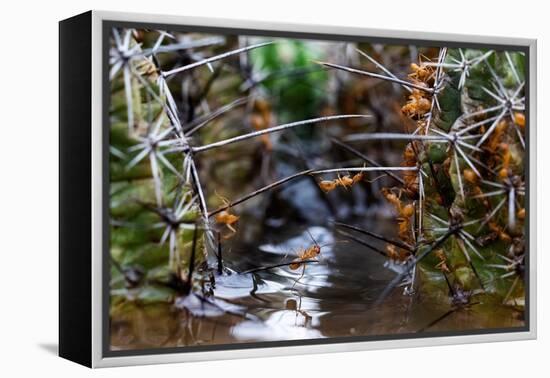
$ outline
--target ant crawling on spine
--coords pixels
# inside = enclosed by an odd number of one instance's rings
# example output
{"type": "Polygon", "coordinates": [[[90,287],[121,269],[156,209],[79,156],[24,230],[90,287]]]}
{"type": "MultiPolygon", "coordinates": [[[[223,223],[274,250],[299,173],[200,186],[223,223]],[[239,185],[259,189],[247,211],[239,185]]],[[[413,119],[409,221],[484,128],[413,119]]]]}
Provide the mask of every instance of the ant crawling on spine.
{"type": "Polygon", "coordinates": [[[348,175],[340,176],[339,174],[336,179],[332,180],[321,180],[318,184],[321,189],[326,193],[330,192],[338,187],[341,187],[345,189],[351,188],[355,184],[363,180],[364,176],[364,172],[358,172],[352,176],[348,175]]]}
{"type": "Polygon", "coordinates": [[[229,238],[233,236],[237,231],[233,225],[239,220],[239,216],[232,214],[229,210],[230,201],[226,198],[216,193],[216,194],[222,201],[224,205],[228,207],[228,209],[222,211],[215,215],[215,219],[218,224],[223,224],[233,233],[227,236],[224,236],[224,238],[229,238]]]}

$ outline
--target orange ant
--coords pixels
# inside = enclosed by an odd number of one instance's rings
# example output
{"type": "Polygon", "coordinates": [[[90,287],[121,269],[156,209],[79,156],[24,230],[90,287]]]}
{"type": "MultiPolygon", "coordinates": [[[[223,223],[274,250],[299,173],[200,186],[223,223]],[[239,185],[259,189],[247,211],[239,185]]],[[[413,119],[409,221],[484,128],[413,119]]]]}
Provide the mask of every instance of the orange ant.
{"type": "MultiPolygon", "coordinates": [[[[250,123],[253,128],[258,131],[263,130],[270,126],[272,122],[272,117],[270,104],[266,100],[262,99],[257,99],[254,104],[254,112],[250,119],[250,123]]],[[[271,151],[273,146],[270,138],[268,134],[263,134],[261,137],[262,142],[265,146],[266,150],[271,151]]]]}
{"type": "Polygon", "coordinates": [[[292,270],[296,270],[303,266],[304,266],[303,261],[311,259],[315,257],[320,254],[321,250],[321,247],[315,243],[314,245],[306,249],[303,248],[298,251],[298,257],[288,266],[292,270]]]}
{"type": "Polygon", "coordinates": [[[525,219],[526,213],[525,208],[522,208],[518,210],[517,215],[518,219],[523,220],[525,219]]]}
{"type": "MultiPolygon", "coordinates": [[[[228,209],[222,211],[216,214],[215,218],[216,222],[220,224],[224,224],[234,234],[238,231],[232,226],[239,220],[239,216],[231,214],[228,206],[228,209]]],[[[230,205],[228,199],[216,193],[216,194],[222,201],[225,207],[230,205]]]]}
{"type": "MultiPolygon", "coordinates": [[[[415,117],[418,118],[422,116],[431,110],[432,101],[429,98],[425,97],[426,93],[416,88],[412,90],[407,102],[401,109],[402,113],[411,118],[415,117]]],[[[407,76],[420,85],[426,85],[433,76],[434,70],[433,68],[424,64],[420,63],[421,64],[411,63],[411,67],[412,73],[407,76]]]]}
{"type": "Polygon", "coordinates": [[[353,179],[348,175],[344,175],[346,176],[338,176],[337,181],[338,181],[340,186],[346,189],[352,186],[354,182],[353,179]]]}
{"type": "Polygon", "coordinates": [[[479,199],[485,208],[489,210],[491,207],[488,197],[484,196],[484,193],[479,185],[479,178],[473,170],[469,168],[465,168],[463,171],[463,175],[465,182],[471,185],[471,193],[473,197],[479,199]]]}
{"type": "Polygon", "coordinates": [[[302,267],[302,272],[299,278],[294,282],[293,288],[300,280],[305,274],[306,265],[304,261],[312,260],[317,261],[316,258],[321,252],[321,247],[313,237],[309,231],[310,230],[306,230],[306,231],[313,242],[313,245],[306,249],[302,248],[297,253],[298,257],[288,266],[292,270],[296,270],[302,267]]]}
{"type": "Polygon", "coordinates": [[[478,176],[477,175],[473,170],[469,168],[465,168],[463,171],[463,176],[466,182],[467,182],[473,185],[477,184],[478,180],[478,176]]]}
{"type": "MultiPolygon", "coordinates": [[[[263,116],[262,116],[258,114],[253,114],[250,119],[251,126],[256,130],[258,131],[263,130],[269,126],[263,116]]],[[[268,134],[264,134],[262,135],[261,136],[261,140],[265,147],[268,151],[272,150],[272,143],[270,138],[268,134]]]]}
{"type": "Polygon", "coordinates": [[[351,187],[355,184],[363,180],[364,176],[364,172],[360,172],[352,176],[349,175],[341,176],[333,180],[323,180],[318,183],[319,187],[326,193],[330,192],[340,186],[346,189],[351,187]]]}
{"type": "Polygon", "coordinates": [[[322,190],[326,193],[327,193],[335,189],[338,185],[338,181],[336,180],[323,180],[318,183],[318,184],[321,189],[322,190]]]}
{"type": "Polygon", "coordinates": [[[271,108],[271,107],[268,101],[264,99],[260,98],[259,98],[255,100],[254,105],[255,111],[256,111],[261,114],[268,124],[270,123],[272,117],[271,108]]]}
{"type": "Polygon", "coordinates": [[[502,152],[502,167],[499,171],[499,176],[501,179],[505,179],[509,177],[511,173],[510,166],[511,154],[509,145],[506,143],[500,143],[499,148],[502,152]]]}
{"type": "Polygon", "coordinates": [[[512,240],[511,236],[507,233],[505,232],[503,228],[496,223],[494,222],[489,222],[488,226],[491,231],[497,235],[498,235],[499,239],[509,244],[512,240]]]}
{"type": "MultiPolygon", "coordinates": [[[[497,125],[493,133],[490,137],[487,143],[487,148],[489,152],[494,153],[498,148],[501,142],[503,135],[508,127],[508,123],[507,120],[502,119],[497,125]]],[[[484,128],[482,131],[485,132],[484,128]]]]}
{"type": "Polygon", "coordinates": [[[412,71],[413,72],[408,75],[408,77],[416,81],[421,82],[426,82],[432,78],[434,72],[433,67],[420,63],[420,65],[413,62],[413,63],[409,64],[412,71]]]}
{"type": "Polygon", "coordinates": [[[515,112],[514,115],[514,122],[523,129],[524,127],[525,129],[525,116],[523,113],[519,112],[515,112]]]}
{"type": "Polygon", "coordinates": [[[410,117],[420,117],[430,111],[431,107],[431,102],[428,98],[424,97],[425,93],[418,89],[413,89],[406,104],[400,110],[406,115],[410,117]]]}
{"type": "Polygon", "coordinates": [[[352,177],[352,185],[357,183],[363,180],[364,176],[364,172],[360,172],[356,174],[352,177]]]}
{"type": "Polygon", "coordinates": [[[407,144],[403,153],[403,164],[407,166],[416,166],[417,164],[417,155],[415,151],[415,147],[412,142],[407,144]]]}
{"type": "Polygon", "coordinates": [[[390,190],[384,188],[382,192],[387,201],[394,206],[398,214],[399,235],[402,239],[407,240],[409,239],[410,227],[410,219],[413,214],[415,210],[413,204],[407,204],[403,206],[401,199],[400,200],[401,192],[398,196],[390,190]]]}

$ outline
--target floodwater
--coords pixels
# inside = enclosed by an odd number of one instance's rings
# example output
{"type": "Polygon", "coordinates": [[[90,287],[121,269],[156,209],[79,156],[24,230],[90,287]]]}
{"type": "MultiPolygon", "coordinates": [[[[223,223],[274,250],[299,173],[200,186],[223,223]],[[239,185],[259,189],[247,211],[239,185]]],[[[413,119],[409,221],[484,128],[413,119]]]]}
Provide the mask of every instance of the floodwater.
{"type": "MultiPolygon", "coordinates": [[[[331,228],[318,226],[300,227],[293,226],[272,235],[264,235],[264,239],[271,242],[253,246],[232,242],[224,256],[232,273],[216,277],[215,298],[209,298],[206,302],[195,296],[178,299],[175,304],[139,304],[128,302],[124,311],[119,311],[111,319],[111,342],[113,350],[224,344],[265,341],[314,339],[335,337],[425,333],[436,331],[456,331],[497,328],[519,327],[524,325],[523,312],[503,305],[488,297],[477,298],[474,305],[451,312],[452,308],[447,296],[425,298],[420,295],[405,295],[399,287],[381,304],[374,303],[384,288],[395,275],[383,257],[352,241],[346,241],[331,228]],[[298,250],[312,245],[311,235],[322,246],[318,261],[293,270],[286,266],[245,274],[235,273],[256,267],[266,267],[292,261],[298,250]]],[[[370,230],[381,232],[388,224],[381,219],[369,223],[370,230]]]]}

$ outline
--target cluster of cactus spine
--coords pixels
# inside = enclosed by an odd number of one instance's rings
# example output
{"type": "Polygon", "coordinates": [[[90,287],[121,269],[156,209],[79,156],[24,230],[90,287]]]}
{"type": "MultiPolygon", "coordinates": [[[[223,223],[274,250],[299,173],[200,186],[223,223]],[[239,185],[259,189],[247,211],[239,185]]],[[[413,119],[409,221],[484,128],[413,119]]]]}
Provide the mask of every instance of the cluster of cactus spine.
{"type": "MultiPolygon", "coordinates": [[[[403,185],[384,189],[385,198],[395,207],[398,218],[398,236],[410,249],[388,244],[387,257],[405,264],[404,272],[397,277],[382,295],[381,300],[397,285],[409,281],[408,293],[420,289],[426,294],[436,295],[442,290],[448,293],[453,305],[467,305],[473,295],[495,295],[504,303],[521,308],[525,300],[525,290],[523,278],[525,259],[525,102],[524,98],[525,66],[523,53],[441,48],[437,61],[413,62],[408,80],[398,79],[378,63],[384,75],[326,63],[330,67],[399,83],[410,93],[401,110],[414,126],[410,133],[380,135],[380,139],[401,139],[409,141],[403,153],[403,166],[418,167],[418,172],[405,172],[403,185]],[[413,217],[411,204],[417,209],[413,217]]],[[[348,136],[349,141],[377,139],[376,135],[348,136]]],[[[366,53],[361,53],[372,61],[366,53]]]]}
{"type": "Polygon", "coordinates": [[[165,32],[147,33],[133,29],[121,30],[114,28],[110,57],[111,102],[110,107],[110,195],[111,294],[115,298],[133,298],[146,301],[169,300],[194,292],[210,292],[215,270],[219,275],[224,273],[220,242],[221,230],[225,227],[231,228],[239,217],[231,213],[230,208],[268,190],[309,173],[304,171],[273,183],[231,203],[225,201],[222,207],[209,211],[195,156],[206,151],[253,138],[260,138],[268,148],[270,139],[262,138],[268,134],[306,125],[313,125],[336,119],[364,118],[364,115],[346,115],[311,119],[270,127],[263,126],[250,133],[199,146],[193,146],[190,142],[196,132],[217,117],[251,100],[239,99],[187,122],[182,121],[181,112],[173,96],[170,82],[172,77],[191,72],[199,67],[207,66],[211,69],[214,62],[258,48],[270,45],[271,41],[247,46],[207,58],[194,52],[194,48],[224,44],[224,38],[207,38],[178,43],[163,44],[174,37],[165,32]],[[162,70],[160,61],[162,53],[184,51],[195,61],[169,70],[162,70]],[[156,36],[156,40],[143,40],[152,35],[156,36]],[[144,44],[153,46],[144,49],[144,44]]]}

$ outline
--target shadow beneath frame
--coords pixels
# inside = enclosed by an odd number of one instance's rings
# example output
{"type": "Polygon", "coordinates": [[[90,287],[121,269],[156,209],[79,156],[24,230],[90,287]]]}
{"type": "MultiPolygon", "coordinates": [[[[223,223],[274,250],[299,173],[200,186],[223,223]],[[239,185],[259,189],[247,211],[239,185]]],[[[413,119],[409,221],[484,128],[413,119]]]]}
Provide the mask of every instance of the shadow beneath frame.
{"type": "Polygon", "coordinates": [[[57,343],[42,343],[38,344],[38,347],[47,352],[56,356],[59,354],[59,347],[57,343]]]}

